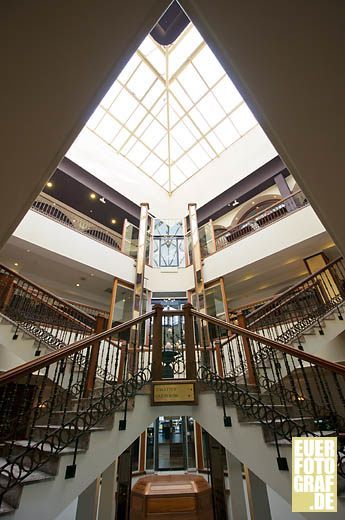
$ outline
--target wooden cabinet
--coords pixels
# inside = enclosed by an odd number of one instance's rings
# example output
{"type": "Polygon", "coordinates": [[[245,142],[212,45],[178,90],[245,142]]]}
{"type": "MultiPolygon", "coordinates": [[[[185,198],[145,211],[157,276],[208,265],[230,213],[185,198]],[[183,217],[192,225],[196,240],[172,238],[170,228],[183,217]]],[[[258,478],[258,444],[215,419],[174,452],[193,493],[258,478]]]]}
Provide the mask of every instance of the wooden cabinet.
{"type": "Polygon", "coordinates": [[[177,518],[181,520],[213,520],[212,499],[211,488],[203,477],[195,475],[155,475],[140,478],[132,489],[131,508],[131,512],[130,516],[131,520],[144,520],[148,519],[163,520],[176,520],[177,518]]]}

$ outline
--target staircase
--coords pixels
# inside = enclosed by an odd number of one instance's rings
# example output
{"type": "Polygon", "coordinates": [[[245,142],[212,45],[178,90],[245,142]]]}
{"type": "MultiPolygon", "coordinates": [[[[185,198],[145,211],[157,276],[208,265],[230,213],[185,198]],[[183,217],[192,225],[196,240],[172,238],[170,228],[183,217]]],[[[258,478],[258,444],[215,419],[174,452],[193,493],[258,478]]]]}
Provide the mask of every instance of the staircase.
{"type": "MultiPolygon", "coordinates": [[[[0,515],[17,520],[40,517],[51,520],[77,496],[159,415],[192,415],[202,426],[282,497],[290,501],[291,479],[291,440],[293,436],[338,436],[339,511],[334,518],[344,518],[345,504],[342,495],[345,488],[345,367],[277,340],[273,336],[295,330],[298,319],[305,323],[308,316],[314,321],[307,326],[323,323],[324,313],[342,312],[342,281],[338,273],[337,284],[332,285],[337,294],[326,300],[324,296],[325,271],[320,284],[305,292],[295,288],[286,298],[288,304],[265,310],[244,328],[195,311],[190,304],[180,311],[165,311],[157,305],[152,312],[108,330],[85,334],[81,339],[15,366],[0,375],[1,446],[0,477],[0,515]],[[170,378],[197,379],[199,398],[198,406],[165,405],[156,409],[150,405],[150,380],[161,381],[168,373],[170,378]],[[179,332],[179,341],[170,348],[169,334],[179,332]],[[320,303],[310,314],[311,301],[320,303]],[[301,302],[308,300],[308,304],[301,308],[301,302]],[[253,331],[253,322],[260,331],[253,331]],[[277,321],[273,327],[273,314],[277,321]]],[[[70,332],[72,321],[68,318],[66,329],[70,332]]],[[[49,321],[46,315],[42,322],[45,326],[49,321]]]]}

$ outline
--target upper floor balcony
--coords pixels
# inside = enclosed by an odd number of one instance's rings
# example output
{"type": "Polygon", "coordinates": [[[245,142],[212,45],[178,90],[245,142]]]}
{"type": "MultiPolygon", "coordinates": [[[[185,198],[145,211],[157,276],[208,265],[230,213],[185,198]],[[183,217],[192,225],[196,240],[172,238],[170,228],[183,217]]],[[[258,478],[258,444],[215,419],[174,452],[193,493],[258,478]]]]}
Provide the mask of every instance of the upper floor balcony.
{"type": "MultiPolygon", "coordinates": [[[[259,211],[254,206],[249,216],[247,211],[240,217],[234,217],[235,224],[221,228],[218,222],[209,221],[199,229],[201,251],[204,262],[204,278],[206,283],[275,253],[325,231],[303,193],[299,191],[286,198],[278,200],[259,211]]],[[[135,263],[137,255],[139,231],[138,227],[125,219],[121,234],[45,193],[41,193],[34,202],[31,209],[15,232],[15,237],[109,274],[132,284],[135,279],[135,263]]],[[[194,284],[190,235],[188,228],[188,218],[173,222],[151,217],[147,233],[145,287],[152,291],[185,291],[193,288],[194,284]]]]}
{"type": "Polygon", "coordinates": [[[236,242],[245,238],[275,223],[280,220],[289,216],[310,204],[302,191],[298,191],[288,197],[276,201],[261,211],[254,207],[245,213],[243,217],[228,227],[215,226],[211,220],[199,229],[201,252],[203,259],[230,246],[236,242]]]}

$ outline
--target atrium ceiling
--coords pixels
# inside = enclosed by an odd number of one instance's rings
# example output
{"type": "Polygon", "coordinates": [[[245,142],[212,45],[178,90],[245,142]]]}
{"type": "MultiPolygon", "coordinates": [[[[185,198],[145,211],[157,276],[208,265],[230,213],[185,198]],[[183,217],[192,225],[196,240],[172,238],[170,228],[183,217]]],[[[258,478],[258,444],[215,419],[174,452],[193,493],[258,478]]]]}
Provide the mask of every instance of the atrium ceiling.
{"type": "MultiPolygon", "coordinates": [[[[344,164],[345,106],[344,101],[345,69],[342,64],[344,49],[343,23],[345,12],[345,2],[316,0],[311,3],[298,0],[279,2],[275,0],[240,2],[233,0],[181,0],[181,4],[228,72],[265,132],[304,192],[341,251],[345,255],[345,233],[341,212],[345,187],[344,164]]],[[[61,0],[56,8],[45,2],[24,2],[19,10],[12,2],[6,3],[1,20],[0,51],[4,74],[1,101],[1,120],[2,152],[0,161],[3,180],[0,198],[0,241],[4,244],[21,220],[127,62],[169,5],[169,0],[130,0],[119,7],[118,2],[104,2],[101,6],[92,0],[61,0]]]]}
{"type": "MultiPolygon", "coordinates": [[[[85,126],[111,147],[115,153],[122,155],[170,194],[233,144],[255,126],[257,122],[241,96],[217,59],[193,24],[189,23],[176,40],[167,45],[161,45],[149,34],[128,62],[85,126]]],[[[178,6],[176,2],[170,8],[178,6]]]]}

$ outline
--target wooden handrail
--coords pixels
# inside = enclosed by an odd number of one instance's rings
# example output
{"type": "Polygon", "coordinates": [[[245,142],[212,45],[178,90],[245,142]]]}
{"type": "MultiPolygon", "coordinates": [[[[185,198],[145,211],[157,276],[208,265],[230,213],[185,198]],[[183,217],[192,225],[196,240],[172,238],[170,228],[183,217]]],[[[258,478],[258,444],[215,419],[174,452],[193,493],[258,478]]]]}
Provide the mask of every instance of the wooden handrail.
{"type": "Polygon", "coordinates": [[[50,291],[42,287],[28,279],[19,274],[6,266],[0,263],[0,270],[3,269],[9,272],[13,277],[21,280],[30,285],[39,291],[43,292],[50,297],[58,301],[63,305],[82,315],[86,318],[90,320],[90,319],[95,321],[95,318],[92,316],[79,309],[75,306],[63,299],[50,292],[50,291]]]}
{"type": "Polygon", "coordinates": [[[297,192],[293,193],[292,192],[289,196],[282,199],[278,200],[264,210],[263,210],[249,218],[241,222],[231,226],[227,227],[223,232],[218,235],[217,234],[216,240],[217,240],[233,230],[240,226],[243,227],[244,225],[253,221],[253,219],[257,218],[261,215],[270,210],[279,204],[281,204],[301,193],[303,193],[302,190],[298,190],[297,192]]]}
{"type": "Polygon", "coordinates": [[[275,297],[280,295],[280,294],[281,293],[264,298],[263,298],[252,301],[247,304],[242,305],[235,308],[229,309],[229,314],[237,314],[237,313],[242,311],[259,305],[261,306],[268,302],[269,302],[275,297]]]}
{"type": "Polygon", "coordinates": [[[253,311],[246,316],[247,320],[256,314],[263,311],[269,306],[273,304],[281,298],[285,297],[285,296],[294,291],[301,285],[306,283],[323,272],[331,267],[336,263],[344,258],[340,256],[321,268],[295,284],[281,293],[272,298],[271,300],[257,309],[253,311]]]}
{"type": "Polygon", "coordinates": [[[193,309],[191,312],[194,316],[205,320],[213,324],[229,330],[233,333],[244,336],[263,344],[302,360],[319,366],[337,373],[345,377],[345,366],[339,364],[299,350],[274,340],[267,338],[249,330],[213,317],[207,315],[193,309]]]}
{"type": "MultiPolygon", "coordinates": [[[[80,307],[84,307],[93,311],[94,311],[99,314],[104,314],[108,316],[110,315],[109,310],[100,309],[100,308],[87,304],[73,300],[67,299],[65,301],[72,305],[77,307],[79,309],[80,307]]],[[[90,316],[94,317],[91,315],[90,315],[90,316]]]]}
{"type": "Polygon", "coordinates": [[[135,318],[124,323],[107,330],[80,340],[70,345],[62,347],[58,350],[45,355],[37,359],[35,359],[11,369],[0,375],[0,384],[12,382],[17,378],[37,371],[78,352],[84,348],[91,345],[97,341],[101,341],[114,334],[128,329],[134,325],[147,319],[155,315],[155,311],[151,311],[137,318],[135,318]]]}

